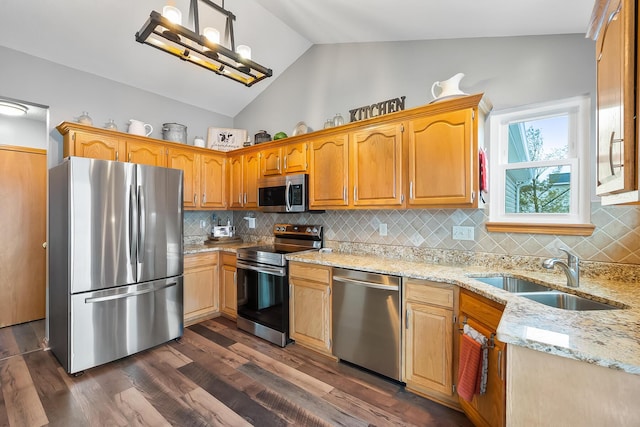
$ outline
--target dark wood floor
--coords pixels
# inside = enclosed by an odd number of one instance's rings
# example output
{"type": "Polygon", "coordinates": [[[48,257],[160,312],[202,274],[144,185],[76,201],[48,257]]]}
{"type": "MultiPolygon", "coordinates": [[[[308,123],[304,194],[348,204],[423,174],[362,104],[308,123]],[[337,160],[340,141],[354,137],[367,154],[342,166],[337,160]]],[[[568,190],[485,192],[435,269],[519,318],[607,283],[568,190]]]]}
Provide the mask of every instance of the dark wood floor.
{"type": "Polygon", "coordinates": [[[407,392],[401,386],[342,363],[337,363],[295,344],[282,349],[238,330],[233,322],[220,318],[186,328],[183,339],[89,370],[79,378],[67,375],[50,351],[42,350],[43,322],[0,329],[0,426],[210,426],[214,425],[233,426],[255,425],[260,426],[332,426],[336,425],[353,426],[472,426],[463,414],[407,392]]]}

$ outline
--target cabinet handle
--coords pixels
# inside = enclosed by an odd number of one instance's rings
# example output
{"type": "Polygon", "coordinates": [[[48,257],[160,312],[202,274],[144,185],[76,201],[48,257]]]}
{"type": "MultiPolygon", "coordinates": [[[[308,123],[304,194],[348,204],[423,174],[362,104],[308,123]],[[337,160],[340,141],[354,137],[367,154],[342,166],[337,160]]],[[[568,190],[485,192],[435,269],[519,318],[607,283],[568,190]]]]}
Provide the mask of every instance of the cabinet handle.
{"type": "Polygon", "coordinates": [[[194,193],[193,201],[194,205],[197,205],[197,194],[194,193]]]}
{"type": "Polygon", "coordinates": [[[343,201],[346,202],[347,200],[347,188],[345,187],[343,187],[343,201]]]}
{"type": "Polygon", "coordinates": [[[128,155],[128,162],[131,162],[131,152],[129,152],[128,155]]]}
{"type": "Polygon", "coordinates": [[[410,199],[413,199],[414,198],[413,191],[413,181],[410,181],[410,190],[409,188],[410,199]]]}
{"type": "Polygon", "coordinates": [[[612,131],[611,134],[609,146],[609,157],[610,171],[612,176],[616,175],[615,174],[614,168],[624,166],[624,163],[622,162],[615,164],[613,162],[613,144],[616,143],[621,143],[623,142],[623,138],[616,139],[614,138],[615,134],[615,131],[612,131]]]}
{"type": "Polygon", "coordinates": [[[409,330],[409,324],[410,310],[408,309],[406,309],[405,318],[405,329],[409,330]]]}
{"type": "Polygon", "coordinates": [[[202,198],[202,203],[205,204],[206,204],[206,195],[204,192],[202,198]]]}
{"type": "Polygon", "coordinates": [[[502,361],[502,350],[499,350],[498,353],[498,375],[501,380],[504,380],[503,376],[502,361]]]}
{"type": "Polygon", "coordinates": [[[241,204],[242,204],[242,193],[239,193],[238,198],[238,203],[241,204]]]}
{"type": "Polygon", "coordinates": [[[277,160],[277,170],[280,171],[280,158],[278,155],[277,160]]]}
{"type": "Polygon", "coordinates": [[[285,156],[284,159],[284,170],[288,169],[287,168],[287,157],[289,156],[285,156]]]}
{"type": "Polygon", "coordinates": [[[354,187],[353,196],[354,201],[358,200],[357,199],[357,187],[354,187]]]}
{"type": "Polygon", "coordinates": [[[115,158],[116,159],[114,160],[119,161],[119,153],[116,149],[115,158]]]}
{"type": "Polygon", "coordinates": [[[244,204],[248,203],[247,202],[247,194],[245,191],[244,196],[244,204]]]}

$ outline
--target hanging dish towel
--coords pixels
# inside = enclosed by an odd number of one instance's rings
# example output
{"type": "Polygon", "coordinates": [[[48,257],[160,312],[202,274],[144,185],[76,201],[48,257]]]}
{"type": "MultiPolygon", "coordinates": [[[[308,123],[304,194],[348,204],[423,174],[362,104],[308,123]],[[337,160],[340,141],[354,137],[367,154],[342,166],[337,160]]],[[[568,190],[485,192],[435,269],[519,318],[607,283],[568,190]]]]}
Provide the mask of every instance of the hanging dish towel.
{"type": "Polygon", "coordinates": [[[458,394],[466,400],[471,401],[474,394],[484,394],[486,389],[488,366],[488,355],[487,338],[479,332],[470,326],[465,324],[463,330],[463,335],[460,350],[460,365],[458,379],[458,394]]]}
{"type": "Polygon", "coordinates": [[[458,385],[457,390],[460,397],[469,402],[471,401],[476,392],[477,382],[481,366],[481,356],[482,346],[475,340],[467,334],[463,334],[461,339],[458,381],[458,385]]]}

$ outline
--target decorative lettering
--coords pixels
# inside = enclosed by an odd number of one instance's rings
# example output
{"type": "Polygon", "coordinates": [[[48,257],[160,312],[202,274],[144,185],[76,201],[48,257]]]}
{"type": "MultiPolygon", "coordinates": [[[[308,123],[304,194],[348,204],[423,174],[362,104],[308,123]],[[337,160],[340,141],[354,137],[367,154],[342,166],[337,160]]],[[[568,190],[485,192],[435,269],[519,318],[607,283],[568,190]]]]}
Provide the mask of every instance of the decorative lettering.
{"type": "Polygon", "coordinates": [[[349,110],[350,122],[358,121],[394,112],[405,110],[405,96],[401,96],[400,98],[396,98],[349,110]]]}

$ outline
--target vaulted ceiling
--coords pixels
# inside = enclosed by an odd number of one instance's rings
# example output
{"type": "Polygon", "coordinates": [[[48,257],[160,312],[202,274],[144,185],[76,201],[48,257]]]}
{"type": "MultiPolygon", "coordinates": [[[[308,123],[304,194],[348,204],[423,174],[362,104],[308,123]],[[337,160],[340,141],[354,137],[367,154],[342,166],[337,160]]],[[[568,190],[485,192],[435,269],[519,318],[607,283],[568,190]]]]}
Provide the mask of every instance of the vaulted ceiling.
{"type": "MultiPolygon", "coordinates": [[[[526,2],[509,0],[347,0],[227,0],[223,6],[237,16],[234,26],[236,44],[246,44],[252,47],[254,61],[273,69],[273,77],[248,88],[135,41],[135,34],[142,26],[153,9],[160,12],[167,2],[162,0],[110,1],[62,0],[48,1],[3,0],[0,4],[0,45],[221,114],[233,117],[275,80],[313,44],[345,43],[554,34],[585,33],[593,6],[593,0],[539,0],[526,2]]],[[[174,0],[174,4],[182,10],[184,18],[188,16],[189,0],[174,0]]],[[[201,27],[210,9],[200,1],[201,27]]],[[[212,0],[220,6],[223,0],[212,0]]],[[[218,17],[209,14],[212,21],[218,17]]]]}

